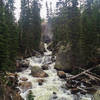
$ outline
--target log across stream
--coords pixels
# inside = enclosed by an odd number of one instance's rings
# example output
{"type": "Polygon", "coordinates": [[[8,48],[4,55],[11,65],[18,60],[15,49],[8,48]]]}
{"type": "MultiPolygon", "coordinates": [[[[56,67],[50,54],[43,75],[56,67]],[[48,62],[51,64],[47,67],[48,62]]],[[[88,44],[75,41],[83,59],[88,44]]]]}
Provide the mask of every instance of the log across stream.
{"type": "MultiPolygon", "coordinates": [[[[19,78],[19,83],[24,82],[20,79],[22,78],[26,78],[26,84],[28,81],[28,85],[25,87],[24,85],[22,89],[22,87],[17,87],[19,88],[21,92],[20,94],[24,100],[27,100],[27,96],[30,90],[31,90],[34,96],[34,100],[92,100],[92,96],[87,94],[85,95],[81,95],[80,93],[76,95],[71,94],[70,90],[65,89],[65,86],[64,86],[66,82],[65,80],[61,79],[58,77],[56,69],[54,69],[55,62],[52,62],[51,57],[52,59],[52,52],[47,49],[47,44],[45,44],[45,48],[46,52],[45,51],[43,56],[35,57],[34,55],[33,57],[26,59],[29,61],[30,67],[27,69],[19,73],[18,72],[19,78]],[[48,75],[48,77],[42,78],[36,77],[32,77],[34,76],[30,75],[31,71],[31,67],[38,66],[41,68],[41,66],[46,65],[44,64],[48,64],[49,68],[48,70],[44,70],[48,75]],[[40,79],[44,80],[43,84],[41,85],[38,84],[37,80],[41,80],[40,79]],[[29,89],[24,89],[27,88],[29,89]]],[[[66,75],[68,75],[67,73],[66,75]]],[[[24,80],[25,82],[25,79],[24,80]]]]}

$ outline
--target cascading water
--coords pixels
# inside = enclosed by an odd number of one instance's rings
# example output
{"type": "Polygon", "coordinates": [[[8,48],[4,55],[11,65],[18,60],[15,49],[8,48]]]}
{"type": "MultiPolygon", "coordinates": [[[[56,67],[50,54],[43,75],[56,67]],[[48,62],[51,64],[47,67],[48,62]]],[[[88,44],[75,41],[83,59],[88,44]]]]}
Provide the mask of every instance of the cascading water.
{"type": "Polygon", "coordinates": [[[48,74],[48,77],[44,78],[37,78],[30,75],[31,71],[31,68],[29,68],[25,70],[22,72],[18,73],[19,77],[19,82],[23,82],[20,79],[23,77],[25,77],[29,80],[27,81],[32,83],[32,89],[26,90],[28,91],[23,91],[19,86],[19,88],[21,92],[20,94],[24,100],[28,100],[26,98],[29,91],[30,90],[32,91],[34,96],[35,96],[34,99],[35,100],[93,100],[90,98],[92,97],[88,95],[84,96],[80,95],[80,94],[76,96],[71,94],[69,90],[64,89],[64,87],[65,81],[62,79],[61,79],[58,77],[56,69],[54,69],[55,62],[52,62],[51,60],[52,56],[52,52],[47,49],[47,44],[45,44],[45,48],[46,52],[44,52],[44,56],[38,57],[33,57],[26,59],[29,60],[30,64],[31,67],[38,66],[41,68],[41,66],[45,64],[49,64],[49,69],[44,71],[48,74]],[[44,85],[39,86],[37,80],[39,79],[43,79],[46,81],[42,84],[44,85]]]}

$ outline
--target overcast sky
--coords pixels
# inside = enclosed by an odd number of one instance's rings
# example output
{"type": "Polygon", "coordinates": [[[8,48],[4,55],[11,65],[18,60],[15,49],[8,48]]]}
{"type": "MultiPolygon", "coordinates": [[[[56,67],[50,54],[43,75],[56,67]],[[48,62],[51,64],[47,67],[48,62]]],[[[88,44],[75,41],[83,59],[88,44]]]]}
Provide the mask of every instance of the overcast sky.
{"type": "MultiPolygon", "coordinates": [[[[47,0],[43,0],[42,2],[41,15],[42,18],[46,18],[46,1],[48,2],[48,5],[51,1],[52,3],[52,7],[54,10],[56,3],[57,0],[47,0]]],[[[18,21],[20,14],[20,1],[22,0],[15,0],[15,4],[16,10],[15,11],[15,15],[18,21]]]]}

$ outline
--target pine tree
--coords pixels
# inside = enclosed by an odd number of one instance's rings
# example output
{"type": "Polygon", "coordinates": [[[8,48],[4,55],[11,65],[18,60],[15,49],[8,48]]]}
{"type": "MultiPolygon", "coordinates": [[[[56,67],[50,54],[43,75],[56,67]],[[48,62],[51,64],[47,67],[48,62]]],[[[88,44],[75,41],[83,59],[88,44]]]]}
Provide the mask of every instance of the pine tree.
{"type": "Polygon", "coordinates": [[[38,0],[33,0],[33,3],[32,3],[32,26],[31,27],[33,27],[32,31],[34,36],[33,36],[33,40],[32,40],[33,42],[32,43],[34,43],[32,44],[34,47],[33,47],[35,50],[38,50],[39,49],[39,45],[40,45],[40,39],[41,39],[41,18],[40,18],[40,7],[39,7],[39,1],[38,0]],[[33,40],[35,40],[33,41],[33,40]],[[34,30],[33,30],[34,29],[34,30]],[[35,41],[35,42],[34,42],[35,41]]]}
{"type": "Polygon", "coordinates": [[[1,14],[0,19],[0,55],[1,53],[0,58],[0,64],[1,68],[0,69],[2,70],[13,71],[15,68],[15,63],[17,52],[17,46],[18,48],[17,41],[18,41],[17,36],[17,32],[16,25],[14,19],[14,11],[13,13],[14,9],[12,0],[7,1],[5,5],[2,0],[0,2],[0,16],[1,14]]]}
{"type": "Polygon", "coordinates": [[[5,16],[4,13],[5,15],[4,11],[5,11],[4,5],[2,0],[0,2],[0,70],[5,70],[8,66],[8,49],[6,36],[8,33],[7,27],[4,21],[5,16]]]}
{"type": "Polygon", "coordinates": [[[97,35],[99,32],[98,28],[97,30],[98,25],[97,27],[98,23],[97,25],[98,22],[97,21],[99,16],[97,15],[99,14],[98,11],[100,9],[95,9],[95,7],[93,7],[94,3],[93,0],[86,0],[86,3],[84,11],[82,14],[82,27],[81,42],[81,47],[82,53],[83,63],[88,64],[88,62],[92,60],[94,55],[95,55],[95,54],[97,47],[97,39],[98,35],[97,35]]]}
{"type": "Polygon", "coordinates": [[[40,41],[41,35],[41,26],[40,11],[39,2],[37,0],[33,0],[30,5],[30,1],[28,0],[29,1],[25,0],[22,0],[21,3],[21,14],[19,24],[20,22],[21,30],[20,34],[21,46],[22,49],[21,50],[24,56],[25,55],[32,55],[30,54],[34,51],[32,50],[38,50],[39,48],[40,41]]]}

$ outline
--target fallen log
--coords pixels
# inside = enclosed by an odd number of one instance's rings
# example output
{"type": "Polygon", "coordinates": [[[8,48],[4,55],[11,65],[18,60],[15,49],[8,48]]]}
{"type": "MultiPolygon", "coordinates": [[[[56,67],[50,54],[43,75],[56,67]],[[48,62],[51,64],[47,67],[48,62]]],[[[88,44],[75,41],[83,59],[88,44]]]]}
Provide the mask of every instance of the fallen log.
{"type": "Polygon", "coordinates": [[[82,72],[74,76],[67,78],[67,80],[71,80],[76,78],[86,73],[87,72],[88,72],[94,69],[95,67],[91,68],[90,68],[86,70],[85,70],[82,72]]]}
{"type": "Polygon", "coordinates": [[[77,87],[78,89],[86,93],[87,93],[87,90],[84,89],[80,87],[77,87]]]}
{"type": "MultiPolygon", "coordinates": [[[[86,75],[86,73],[87,73],[94,69],[98,67],[99,66],[95,66],[95,67],[90,68],[86,70],[81,68],[77,68],[82,70],[84,71],[74,76],[67,78],[67,80],[71,80],[76,78],[84,74],[86,75]]],[[[99,79],[98,77],[97,79],[99,79]]],[[[88,75],[89,77],[89,74],[88,75]]],[[[92,74],[92,76],[93,76],[93,75],[92,74]]]]}
{"type": "MultiPolygon", "coordinates": [[[[85,72],[87,73],[83,73],[86,75],[93,79],[93,80],[96,79],[100,81],[100,76],[93,73],[89,71],[85,72]]],[[[78,68],[80,69],[84,71],[86,70],[82,68],[78,68]]]]}

